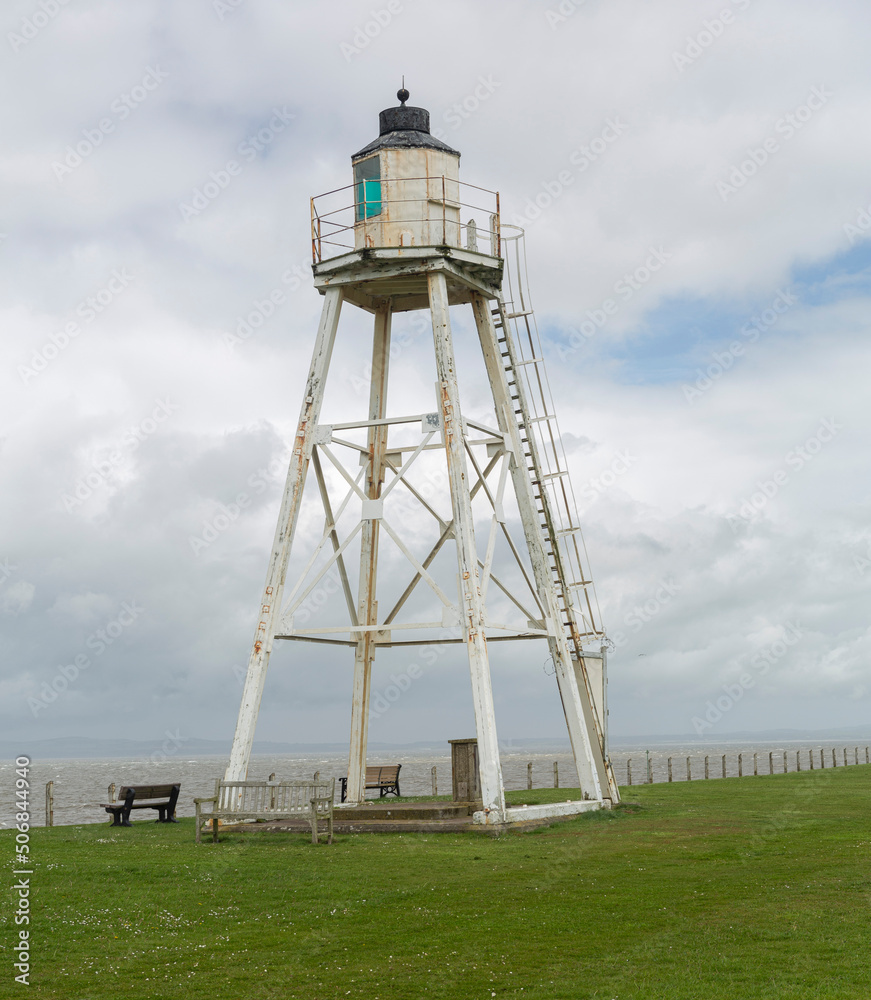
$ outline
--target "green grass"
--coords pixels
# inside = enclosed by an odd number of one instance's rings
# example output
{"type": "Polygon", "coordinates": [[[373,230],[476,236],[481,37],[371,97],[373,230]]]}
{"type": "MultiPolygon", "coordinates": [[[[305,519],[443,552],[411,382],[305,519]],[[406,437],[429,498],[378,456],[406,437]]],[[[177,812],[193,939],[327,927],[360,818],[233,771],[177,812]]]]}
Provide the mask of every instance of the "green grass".
{"type": "MultiPolygon", "coordinates": [[[[576,998],[696,1000],[867,1000],[871,995],[868,943],[871,894],[871,766],[821,772],[631,787],[623,809],[589,815],[544,829],[492,838],[475,834],[338,836],[333,847],[312,847],[306,834],[228,833],[219,845],[194,845],[192,820],[172,827],[139,821],[131,830],[94,826],[34,829],[32,997],[77,1000],[228,997],[232,1000],[374,998],[576,998]]],[[[0,996],[15,996],[11,962],[13,896],[9,888],[0,926],[3,949],[0,996]]],[[[11,874],[13,835],[1,833],[0,852],[11,874]]],[[[536,794],[570,798],[572,790],[541,789],[536,794]]]]}

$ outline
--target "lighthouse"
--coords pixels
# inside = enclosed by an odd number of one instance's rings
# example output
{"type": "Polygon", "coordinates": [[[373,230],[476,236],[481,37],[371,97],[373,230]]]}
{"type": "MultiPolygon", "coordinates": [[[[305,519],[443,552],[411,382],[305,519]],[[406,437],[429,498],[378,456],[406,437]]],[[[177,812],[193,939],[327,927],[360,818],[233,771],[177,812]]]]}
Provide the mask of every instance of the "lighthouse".
{"type": "MultiPolygon", "coordinates": [[[[347,801],[364,801],[373,665],[379,649],[439,644],[467,662],[480,772],[475,822],[497,827],[537,815],[567,815],[620,801],[607,748],[606,635],[600,620],[526,281],[523,232],[501,222],[499,193],[460,179],[460,153],[431,134],[429,111],[410,105],[405,87],[396,94],[400,103],[379,113],[379,136],[351,156],[352,183],[311,199],[313,277],[323,301],[252,646],[226,779],[245,779],[274,641],[327,643],[347,665],[351,705],[347,801]],[[544,650],[564,715],[583,796],[577,802],[520,809],[506,808],[491,676],[491,651],[505,641],[544,650]],[[344,306],[359,308],[373,317],[368,408],[355,419],[338,421],[321,411],[332,362],[343,350],[339,319],[344,306]],[[392,317],[421,310],[432,333],[415,360],[431,371],[432,393],[414,413],[390,412],[389,403],[392,317]],[[471,313],[493,403],[484,417],[463,411],[451,317],[460,308],[471,313]],[[323,530],[317,538],[297,536],[302,509],[316,511],[323,530]],[[311,599],[333,579],[332,600],[311,614],[311,599]]],[[[554,683],[543,670],[541,684],[554,683]]]]}

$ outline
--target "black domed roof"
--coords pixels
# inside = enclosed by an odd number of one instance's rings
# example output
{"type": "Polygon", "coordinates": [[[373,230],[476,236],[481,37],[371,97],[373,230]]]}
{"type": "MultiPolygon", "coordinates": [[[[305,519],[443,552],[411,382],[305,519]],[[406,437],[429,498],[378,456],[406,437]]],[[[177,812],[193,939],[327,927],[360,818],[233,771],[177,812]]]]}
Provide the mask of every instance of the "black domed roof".
{"type": "Polygon", "coordinates": [[[352,162],[381,149],[388,148],[429,148],[439,150],[459,157],[460,153],[430,134],[430,116],[428,111],[422,108],[405,106],[409,96],[408,91],[403,88],[397,95],[402,102],[399,107],[389,108],[379,113],[380,136],[352,156],[352,162]]]}

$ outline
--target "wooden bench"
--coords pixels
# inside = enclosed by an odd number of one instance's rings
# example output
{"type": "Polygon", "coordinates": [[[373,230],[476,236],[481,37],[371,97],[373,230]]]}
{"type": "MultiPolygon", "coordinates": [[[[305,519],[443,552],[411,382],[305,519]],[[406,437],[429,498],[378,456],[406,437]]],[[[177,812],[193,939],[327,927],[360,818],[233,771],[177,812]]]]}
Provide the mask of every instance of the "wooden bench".
{"type": "Polygon", "coordinates": [[[200,843],[203,823],[211,822],[213,842],[218,842],[218,820],[240,823],[247,821],[303,818],[309,821],[312,833],[312,843],[318,844],[318,821],[322,818],[327,820],[328,844],[333,842],[333,806],[335,791],[335,778],[321,781],[234,781],[216,780],[214,797],[194,799],[196,810],[196,842],[200,843]],[[202,807],[211,804],[211,809],[205,811],[202,807]]]}
{"type": "MultiPolygon", "coordinates": [[[[374,789],[380,789],[380,798],[390,794],[400,796],[399,779],[399,774],[402,765],[392,765],[388,766],[367,766],[366,771],[365,790],[374,789]]],[[[347,787],[347,777],[340,778],[341,786],[341,802],[346,801],[347,787]]]]}
{"type": "Polygon", "coordinates": [[[131,826],[130,817],[131,810],[148,808],[157,810],[159,815],[156,822],[178,822],[175,818],[175,811],[181,783],[174,784],[127,786],[121,788],[116,801],[99,805],[108,813],[113,815],[113,826],[131,826]]]}

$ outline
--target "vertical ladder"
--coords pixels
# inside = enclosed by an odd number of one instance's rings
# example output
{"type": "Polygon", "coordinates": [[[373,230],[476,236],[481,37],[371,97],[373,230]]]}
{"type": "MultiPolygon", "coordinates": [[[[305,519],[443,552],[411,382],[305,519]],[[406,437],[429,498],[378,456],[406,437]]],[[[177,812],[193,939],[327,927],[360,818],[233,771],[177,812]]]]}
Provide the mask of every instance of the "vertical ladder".
{"type": "Polygon", "coordinates": [[[614,801],[619,801],[616,780],[605,751],[604,720],[600,720],[583,660],[583,641],[606,641],[577,514],[566,461],[532,310],[525,301],[519,284],[520,309],[498,298],[491,312],[514,411],[524,449],[523,458],[532,486],[550,574],[558,600],[562,628],[583,677],[602,761],[614,801]],[[573,598],[576,591],[580,596],[579,607],[573,598]]]}

